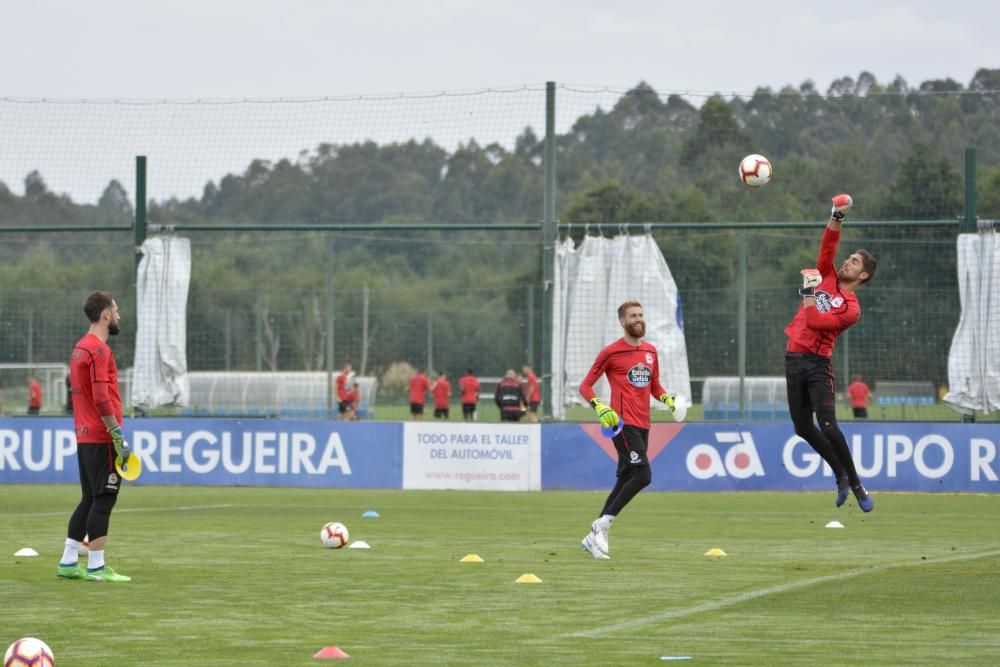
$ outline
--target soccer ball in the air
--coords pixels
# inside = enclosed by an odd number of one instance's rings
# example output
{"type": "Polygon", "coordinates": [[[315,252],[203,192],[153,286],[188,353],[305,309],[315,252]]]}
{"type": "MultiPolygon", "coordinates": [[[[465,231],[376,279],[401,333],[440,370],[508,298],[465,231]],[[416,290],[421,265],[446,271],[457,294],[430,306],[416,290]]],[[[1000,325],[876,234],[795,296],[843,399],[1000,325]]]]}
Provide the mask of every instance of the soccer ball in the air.
{"type": "Polygon", "coordinates": [[[53,667],[55,663],[53,653],[47,644],[38,638],[27,637],[18,640],[9,646],[5,654],[3,663],[4,667],[53,667]]]}
{"type": "Polygon", "coordinates": [[[324,546],[330,548],[340,548],[346,545],[349,540],[349,533],[347,527],[341,523],[337,522],[329,522],[324,525],[321,531],[321,541],[324,546]]]}
{"type": "Polygon", "coordinates": [[[772,166],[768,159],[761,155],[757,154],[750,154],[741,161],[739,169],[740,180],[748,187],[755,188],[760,187],[766,184],[771,180],[772,174],[772,166]]]}

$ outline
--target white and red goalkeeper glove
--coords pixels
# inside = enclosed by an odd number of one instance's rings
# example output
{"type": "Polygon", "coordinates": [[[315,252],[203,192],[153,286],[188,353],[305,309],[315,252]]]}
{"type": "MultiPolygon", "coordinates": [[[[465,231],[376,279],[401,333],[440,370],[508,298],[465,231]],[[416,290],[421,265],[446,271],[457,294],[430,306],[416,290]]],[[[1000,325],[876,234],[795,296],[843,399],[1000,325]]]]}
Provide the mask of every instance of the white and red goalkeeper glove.
{"type": "Polygon", "coordinates": [[[840,194],[832,198],[832,203],[831,218],[840,222],[845,218],[847,211],[853,206],[853,198],[848,194],[840,194]]]}
{"type": "Polygon", "coordinates": [[[822,280],[822,277],[820,271],[814,268],[809,269],[803,269],[801,272],[803,279],[803,286],[799,291],[800,296],[806,297],[806,296],[810,297],[814,296],[815,288],[819,286],[822,280]]]}

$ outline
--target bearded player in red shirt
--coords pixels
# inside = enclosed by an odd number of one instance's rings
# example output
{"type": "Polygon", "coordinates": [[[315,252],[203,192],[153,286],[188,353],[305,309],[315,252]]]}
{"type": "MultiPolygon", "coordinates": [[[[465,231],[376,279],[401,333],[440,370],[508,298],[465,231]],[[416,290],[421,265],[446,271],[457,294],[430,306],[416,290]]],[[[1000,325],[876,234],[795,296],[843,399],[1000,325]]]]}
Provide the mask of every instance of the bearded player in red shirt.
{"type": "Polygon", "coordinates": [[[877,266],[875,258],[866,250],[859,250],[849,256],[838,269],[833,263],[844,218],[853,203],[850,195],[842,194],[833,198],[831,216],[823,235],[816,269],[803,269],[802,303],[785,332],[788,336],[785,366],[789,410],[796,434],[807,442],[828,464],[837,478],[836,507],[842,506],[851,490],[864,513],[872,511],[874,503],[858,476],[846,439],[838,425],[835,412],[834,378],[831,359],[836,338],[860,319],[860,306],[854,291],[874,276],[877,266]],[[814,412],[819,423],[819,428],[813,418],[814,412]]]}
{"type": "Polygon", "coordinates": [[[647,453],[650,407],[650,397],[657,398],[671,410],[675,410],[674,396],[666,392],[660,384],[657,352],[653,345],[642,340],[646,332],[642,305],[631,299],[618,308],[619,321],[624,331],[624,336],[601,351],[580,387],[580,393],[595,409],[602,426],[611,430],[621,424],[623,429],[612,439],[618,456],[615,486],[611,491],[599,516],[582,542],[582,547],[595,558],[607,560],[609,549],[608,534],[612,523],[621,510],[652,480],[647,453]],[[610,406],[601,402],[592,387],[605,374],[611,387],[610,406]]]}
{"type": "Polygon", "coordinates": [[[121,485],[121,477],[117,474],[114,463],[116,452],[125,463],[132,452],[122,433],[122,404],[118,386],[118,372],[113,353],[107,343],[108,338],[119,333],[119,308],[112,295],[106,292],[93,292],[84,303],[84,311],[90,322],[89,332],[76,343],[71,356],[70,371],[77,450],[82,496],[69,521],[64,552],[57,569],[57,577],[113,583],[130,582],[130,577],[119,574],[105,564],[104,555],[111,513],[116,503],[121,485]],[[89,536],[88,566],[85,570],[78,562],[80,548],[85,536],[89,536]]]}

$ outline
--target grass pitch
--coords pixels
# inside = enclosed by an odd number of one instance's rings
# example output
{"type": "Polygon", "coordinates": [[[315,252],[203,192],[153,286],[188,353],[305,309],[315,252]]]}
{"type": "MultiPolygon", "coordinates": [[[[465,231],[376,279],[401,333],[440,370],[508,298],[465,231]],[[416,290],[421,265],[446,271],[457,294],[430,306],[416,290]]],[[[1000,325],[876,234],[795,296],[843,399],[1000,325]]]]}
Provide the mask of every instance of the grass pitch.
{"type": "Polygon", "coordinates": [[[605,494],[568,492],[516,493],[146,487],[126,488],[113,517],[109,564],[135,579],[124,586],[59,580],[54,575],[76,486],[3,486],[0,507],[0,537],[7,551],[0,559],[0,644],[30,634],[52,645],[59,665],[320,665],[311,656],[324,646],[337,645],[358,665],[662,665],[661,656],[691,657],[691,664],[787,665],[836,664],[997,664],[1000,660],[1000,532],[996,528],[1000,496],[876,494],[876,512],[864,516],[852,503],[837,511],[830,493],[640,494],[611,530],[612,561],[595,561],[578,546],[605,494]],[[340,520],[371,550],[321,548],[318,530],[329,520],[340,520]],[[11,554],[24,545],[37,549],[40,558],[16,558],[11,554]],[[515,579],[528,571],[543,579],[541,584],[514,584],[515,579]],[[468,552],[481,555],[485,564],[459,563],[468,552]],[[711,546],[729,554],[716,560],[703,555],[711,546]],[[360,518],[367,509],[378,510],[381,519],[360,518]],[[823,527],[836,518],[845,529],[823,527]]]}

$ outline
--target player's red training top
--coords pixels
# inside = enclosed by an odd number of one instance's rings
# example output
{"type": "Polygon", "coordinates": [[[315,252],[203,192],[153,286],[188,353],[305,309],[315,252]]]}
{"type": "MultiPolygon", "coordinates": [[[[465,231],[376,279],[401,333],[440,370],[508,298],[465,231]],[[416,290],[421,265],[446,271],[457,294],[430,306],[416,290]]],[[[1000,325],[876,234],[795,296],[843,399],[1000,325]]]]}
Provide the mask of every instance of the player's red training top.
{"type": "Polygon", "coordinates": [[[29,385],[29,397],[28,406],[34,408],[41,408],[43,394],[41,385],[36,380],[32,380],[29,385]]]}
{"type": "Polygon", "coordinates": [[[348,391],[347,387],[348,377],[347,373],[342,373],[335,379],[335,388],[338,401],[343,402],[348,401],[348,391]]]}
{"type": "Polygon", "coordinates": [[[409,401],[412,404],[424,404],[426,393],[430,388],[430,383],[426,375],[418,374],[411,379],[409,383],[409,392],[410,390],[409,401]]]}
{"type": "Polygon", "coordinates": [[[616,411],[624,424],[649,429],[650,396],[658,398],[666,392],[660,384],[657,352],[653,344],[643,341],[637,346],[631,345],[623,338],[604,348],[597,357],[594,364],[580,385],[580,393],[588,402],[596,396],[592,386],[605,374],[611,387],[610,407],[616,411]]]}
{"type": "Polygon", "coordinates": [[[461,403],[466,404],[476,404],[478,401],[478,396],[481,386],[477,378],[473,374],[468,374],[459,379],[459,385],[461,389],[461,403]]]}
{"type": "Polygon", "coordinates": [[[528,402],[541,402],[540,386],[535,373],[530,371],[527,376],[527,387],[525,392],[528,402]]]}
{"type": "Polygon", "coordinates": [[[820,271],[822,280],[815,290],[815,307],[805,307],[804,300],[796,314],[784,331],[789,337],[787,352],[805,352],[832,358],[835,339],[844,331],[860,319],[860,306],[855,294],[841,291],[834,261],[834,257],[841,233],[827,227],[823,235],[816,268],[820,271]]]}
{"type": "Polygon", "coordinates": [[[434,405],[435,409],[447,409],[449,406],[449,399],[451,392],[451,385],[445,378],[439,378],[435,383],[432,390],[434,401],[434,405]]]}
{"type": "Polygon", "coordinates": [[[113,415],[118,424],[122,425],[122,405],[118,387],[118,373],[114,356],[109,346],[95,335],[89,333],[78,341],[71,355],[70,372],[76,438],[78,443],[111,443],[112,439],[102,419],[101,415],[113,415]]]}
{"type": "Polygon", "coordinates": [[[860,408],[867,407],[870,389],[863,381],[858,381],[848,385],[847,392],[850,398],[850,404],[852,408],[860,408]]]}

